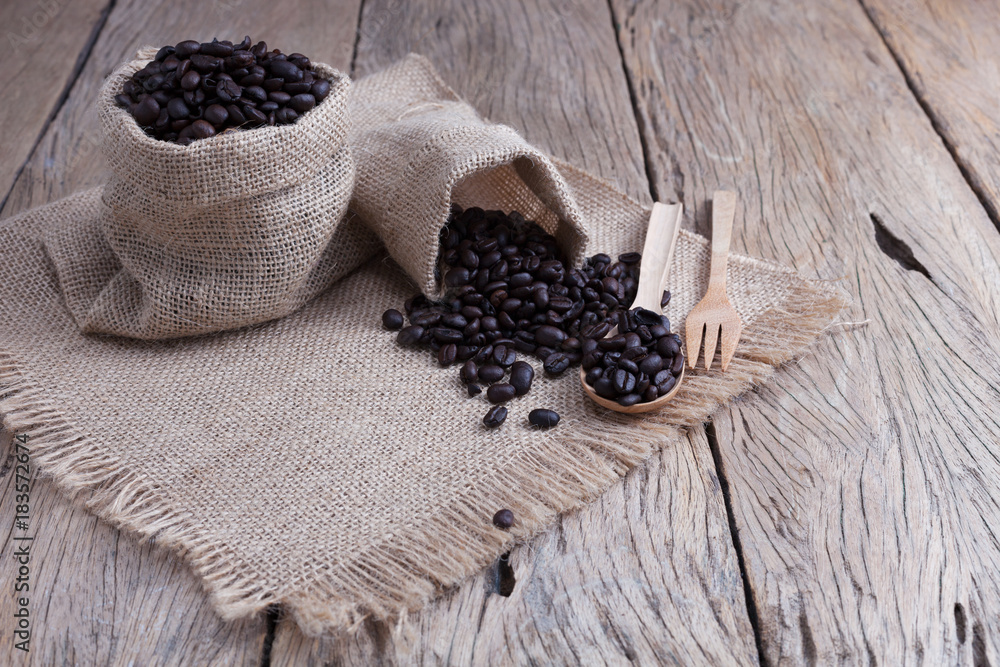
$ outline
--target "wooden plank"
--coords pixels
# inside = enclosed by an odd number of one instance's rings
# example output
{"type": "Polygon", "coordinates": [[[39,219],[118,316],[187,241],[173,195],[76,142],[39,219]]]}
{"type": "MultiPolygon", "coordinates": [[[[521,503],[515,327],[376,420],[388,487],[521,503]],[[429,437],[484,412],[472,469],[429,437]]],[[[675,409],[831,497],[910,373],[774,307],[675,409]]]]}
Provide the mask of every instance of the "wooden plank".
{"type": "Polygon", "coordinates": [[[861,0],[872,19],[906,73],[909,83],[935,122],[935,126],[962,167],[969,181],[985,203],[996,226],[1000,227],[1000,83],[1000,47],[997,43],[995,26],[1000,22],[1000,8],[997,4],[962,0],[861,0]]]}
{"type": "MultiPolygon", "coordinates": [[[[39,556],[33,567],[40,591],[31,601],[35,633],[30,655],[12,655],[7,622],[0,640],[0,663],[7,664],[238,664],[259,665],[267,627],[262,617],[233,624],[220,621],[189,567],[153,545],[142,545],[70,504],[49,480],[37,479],[31,492],[36,521],[33,529],[39,556]]],[[[299,51],[346,70],[350,65],[360,0],[346,0],[336,3],[302,0],[295,6],[257,0],[220,0],[210,3],[182,0],[151,5],[137,0],[116,4],[71,94],[18,180],[3,212],[9,215],[102,182],[105,176],[97,138],[97,119],[92,106],[103,77],[141,45],[173,43],[186,38],[205,39],[249,34],[285,51],[299,51]]],[[[0,525],[11,526],[14,508],[13,483],[8,475],[0,505],[0,525]]],[[[13,591],[15,568],[0,566],[0,590],[13,591]]],[[[9,619],[10,595],[2,595],[0,614],[9,619]]],[[[11,553],[10,531],[4,531],[4,557],[11,553]]],[[[5,445],[0,452],[5,457],[9,450],[5,445]]]]}
{"type": "Polygon", "coordinates": [[[36,0],[29,3],[3,3],[0,7],[0,25],[4,26],[0,47],[0,61],[5,64],[0,70],[0,90],[4,90],[4,104],[0,106],[0,143],[4,148],[3,159],[0,163],[0,200],[7,195],[19,170],[43,131],[63,92],[71,82],[78,59],[84,55],[93,31],[99,26],[106,10],[107,0],[84,0],[69,2],[58,0],[36,0]]]}
{"type": "MultiPolygon", "coordinates": [[[[272,652],[272,665],[348,663],[461,664],[641,663],[757,664],[757,655],[720,489],[704,432],[696,432],[681,446],[660,453],[612,488],[595,504],[563,518],[549,531],[512,552],[510,560],[516,582],[509,598],[500,595],[497,567],[478,574],[397,628],[370,621],[354,637],[313,641],[304,638],[290,620],[280,622],[272,652]]],[[[374,71],[413,50],[428,55],[447,81],[492,120],[508,123],[551,152],[618,181],[632,194],[649,201],[640,144],[607,4],[600,2],[464,2],[457,0],[419,3],[365,2],[356,68],[360,74],[374,71]]]]}
{"type": "Polygon", "coordinates": [[[672,3],[614,1],[626,65],[634,82],[657,190],[667,196],[676,193],[693,213],[688,226],[706,229],[706,201],[716,188],[735,188],[740,195],[733,249],[791,264],[808,274],[843,280],[855,300],[845,319],[867,325],[837,329],[796,366],[780,373],[776,381],[717,415],[714,426],[768,663],[998,664],[1000,585],[1000,446],[1000,237],[907,87],[892,58],[859,5],[848,1],[745,3],[688,0],[672,3]]]}

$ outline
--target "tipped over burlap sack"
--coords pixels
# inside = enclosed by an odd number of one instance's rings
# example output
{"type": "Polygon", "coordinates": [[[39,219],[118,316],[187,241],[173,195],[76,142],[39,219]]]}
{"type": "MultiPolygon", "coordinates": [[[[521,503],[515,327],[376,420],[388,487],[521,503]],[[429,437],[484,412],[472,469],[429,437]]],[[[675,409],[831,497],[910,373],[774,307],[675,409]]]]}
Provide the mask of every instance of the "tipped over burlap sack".
{"type": "MultiPolygon", "coordinates": [[[[480,420],[490,406],[484,396],[468,397],[454,368],[440,368],[430,350],[401,348],[381,325],[380,315],[416,292],[410,271],[422,282],[434,258],[379,255],[288,317],[216,335],[154,342],[81,334],[66,306],[43,242],[50,229],[76,226],[94,248],[100,243],[101,192],[93,189],[0,223],[6,271],[0,277],[0,410],[8,427],[27,436],[34,464],[90,510],[117,526],[155,540],[192,564],[222,617],[241,618],[279,602],[307,634],[336,633],[365,617],[390,618],[416,608],[548,525],[561,513],[591,500],[656,449],[677,443],[683,426],[702,422],[717,406],[773,374],[774,366],[797,355],[828,325],[843,303],[839,291],[779,266],[736,255],[730,261],[728,291],[746,326],[737,354],[726,373],[691,371],[675,401],[663,412],[640,418],[609,412],[587,401],[572,371],[555,380],[538,371],[531,392],[508,403],[510,415],[502,427],[487,431],[480,420]],[[527,413],[538,406],[560,412],[560,426],[544,432],[529,427],[527,413]],[[517,519],[510,532],[494,528],[490,519],[501,506],[512,509],[517,519]]],[[[589,239],[583,253],[641,250],[648,210],[613,187],[561,162],[551,161],[589,239]]],[[[481,122],[440,80],[425,59],[413,57],[356,83],[350,103],[385,119],[427,114],[449,107],[474,125],[481,122]]],[[[705,239],[683,232],[670,279],[672,320],[679,323],[707,286],[709,250],[705,239]]],[[[386,188],[401,194],[407,190],[387,177],[407,174],[395,161],[419,166],[428,152],[448,160],[447,132],[426,145],[400,140],[397,151],[359,155],[358,205],[375,216],[378,202],[362,201],[381,162],[386,165],[386,188]]],[[[538,191],[500,160],[493,169],[474,169],[487,201],[459,201],[507,209],[525,205],[518,201],[505,205],[504,192],[538,191]]],[[[384,121],[352,130],[352,148],[372,137],[389,133],[384,121]]],[[[423,211],[423,192],[419,200],[397,200],[400,210],[423,211]]],[[[385,219],[365,220],[387,235],[385,219]]],[[[740,221],[751,234],[756,222],[750,216],[740,221]]],[[[437,197],[448,188],[434,180],[437,197]]]]}
{"type": "Polygon", "coordinates": [[[313,67],[333,83],[328,98],[294,124],[225,133],[184,146],[151,138],[115,100],[124,81],[155,57],[154,49],[143,49],[136,59],[117,68],[102,85],[97,104],[102,133],[101,149],[113,174],[105,187],[99,223],[102,239],[95,239],[75,221],[49,230],[45,241],[63,287],[66,302],[83,332],[112,334],[144,339],[162,339],[227,330],[288,315],[357,266],[365,257],[353,252],[356,242],[375,247],[361,226],[353,226],[354,234],[345,243],[330,244],[344,220],[356,173],[347,140],[348,119],[346,108],[350,82],[347,76],[319,62],[313,67]]]}

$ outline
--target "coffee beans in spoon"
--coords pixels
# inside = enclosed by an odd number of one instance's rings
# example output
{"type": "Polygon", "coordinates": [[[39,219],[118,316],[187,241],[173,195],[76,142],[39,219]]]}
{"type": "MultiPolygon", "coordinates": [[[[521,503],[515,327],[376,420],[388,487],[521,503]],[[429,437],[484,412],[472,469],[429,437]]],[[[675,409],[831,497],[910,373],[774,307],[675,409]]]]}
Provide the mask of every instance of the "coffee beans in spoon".
{"type": "Polygon", "coordinates": [[[162,47],[154,59],[124,83],[122,93],[116,96],[116,102],[128,110],[139,125],[152,137],[185,145],[226,131],[270,125],[290,124],[324,100],[331,90],[331,82],[313,70],[310,59],[299,53],[285,54],[277,49],[269,51],[264,41],[254,44],[248,35],[238,45],[228,41],[199,42],[190,40],[162,47]]]}
{"type": "Polygon", "coordinates": [[[653,401],[673,390],[683,370],[684,357],[679,336],[671,332],[669,319],[652,311],[638,308],[618,314],[618,333],[614,336],[597,339],[587,339],[582,365],[586,373],[585,380],[597,395],[626,407],[639,403],[653,401]]]}

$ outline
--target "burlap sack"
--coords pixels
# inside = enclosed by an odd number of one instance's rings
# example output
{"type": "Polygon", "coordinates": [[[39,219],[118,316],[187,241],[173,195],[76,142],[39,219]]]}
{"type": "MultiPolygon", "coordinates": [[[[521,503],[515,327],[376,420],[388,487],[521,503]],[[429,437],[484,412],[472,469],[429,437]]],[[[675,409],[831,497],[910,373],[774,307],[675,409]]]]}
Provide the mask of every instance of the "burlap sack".
{"type": "Polygon", "coordinates": [[[352,207],[382,240],[391,256],[405,269],[425,295],[443,295],[437,269],[439,233],[447,221],[452,202],[489,209],[517,210],[555,236],[567,259],[578,265],[588,240],[585,220],[569,191],[568,185],[548,156],[529,144],[510,127],[485,121],[439,78],[427,58],[413,55],[366,82],[363,95],[352,95],[349,106],[352,128],[350,143],[359,167],[352,207]]]}
{"type": "MultiPolygon", "coordinates": [[[[683,426],[702,422],[716,406],[773,374],[774,366],[799,354],[830,322],[843,303],[840,293],[825,283],[806,280],[788,269],[738,255],[730,258],[729,293],[745,324],[743,338],[727,373],[692,371],[669,410],[644,417],[629,417],[600,409],[584,397],[574,372],[553,380],[539,371],[532,392],[509,403],[510,416],[502,427],[487,431],[480,421],[490,406],[484,396],[468,397],[454,368],[440,368],[430,351],[400,347],[380,323],[381,312],[399,305],[416,290],[406,272],[385,256],[377,257],[287,318],[210,336],[153,342],[82,335],[66,308],[42,241],[50,229],[78,226],[96,247],[102,208],[99,191],[88,191],[0,223],[5,272],[0,275],[0,410],[8,427],[27,436],[34,464],[99,516],[173,550],[191,564],[223,617],[240,618],[280,602],[307,634],[333,633],[369,616],[388,618],[412,610],[549,524],[559,514],[592,499],[655,449],[676,443],[683,426]],[[538,431],[527,425],[527,413],[538,406],[557,410],[563,418],[556,430],[538,431]],[[518,520],[509,532],[494,528],[490,517],[502,506],[513,510],[518,520]]],[[[584,253],[639,250],[649,211],[610,186],[567,165],[554,163],[590,241],[584,253]]],[[[424,60],[413,58],[355,84],[352,105],[364,105],[391,88],[393,105],[437,104],[441,95],[455,101],[424,60]]],[[[670,281],[674,294],[670,315],[678,324],[706,288],[709,251],[704,239],[682,232],[670,281]]],[[[412,143],[408,149],[364,159],[416,163],[422,147],[412,143]]],[[[523,190],[528,184],[497,180],[496,194],[523,190]]],[[[489,179],[520,178],[516,170],[498,168],[489,179]]],[[[750,212],[737,220],[751,235],[757,223],[750,212]]],[[[423,279],[427,261],[413,261],[423,279]]]]}
{"type": "Polygon", "coordinates": [[[97,103],[102,132],[102,149],[113,175],[104,190],[100,220],[102,252],[94,253],[93,238],[76,224],[53,228],[45,238],[69,307],[83,332],[114,334],[145,339],[163,339],[230,329],[288,315],[358,265],[365,257],[330,242],[343,221],[354,182],[354,165],[347,142],[347,100],[350,83],[346,75],[318,62],[313,66],[334,83],[328,98],[294,124],[221,134],[186,147],[152,138],[114,100],[124,81],[155,56],[155,50],[145,49],[132,61],[116,69],[102,86],[97,103]]]}

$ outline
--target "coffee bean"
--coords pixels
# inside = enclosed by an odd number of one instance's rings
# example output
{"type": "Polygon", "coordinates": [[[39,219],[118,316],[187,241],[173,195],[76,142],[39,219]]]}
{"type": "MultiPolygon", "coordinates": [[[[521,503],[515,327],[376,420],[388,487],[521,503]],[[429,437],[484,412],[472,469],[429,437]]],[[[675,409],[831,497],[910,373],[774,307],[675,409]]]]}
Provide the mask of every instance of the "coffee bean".
{"type": "Polygon", "coordinates": [[[514,522],[514,515],[512,511],[508,509],[500,509],[493,517],[492,522],[497,527],[505,530],[510,528],[514,522]]]}
{"type": "Polygon", "coordinates": [[[402,329],[397,336],[397,342],[403,345],[412,345],[417,343],[424,334],[424,328],[418,325],[412,325],[402,329]]]}
{"type": "Polygon", "coordinates": [[[280,78],[288,82],[296,82],[301,80],[303,76],[302,70],[293,63],[286,60],[271,61],[270,70],[272,75],[280,78]]]}
{"type": "Polygon", "coordinates": [[[516,359],[516,350],[506,345],[495,345],[493,353],[493,360],[499,365],[505,368],[510,367],[516,359]]]}
{"type": "Polygon", "coordinates": [[[670,290],[665,290],[662,295],[660,305],[661,309],[665,308],[669,305],[671,298],[671,294],[670,290]]]}
{"type": "Polygon", "coordinates": [[[672,362],[670,368],[671,373],[675,376],[679,376],[684,366],[684,356],[682,352],[678,352],[674,357],[672,362]]]}
{"type": "Polygon", "coordinates": [[[663,364],[663,360],[659,354],[654,353],[647,356],[639,365],[639,370],[652,377],[662,369],[663,364]]]}
{"type": "Polygon", "coordinates": [[[294,122],[298,118],[298,114],[293,109],[285,107],[278,109],[275,113],[276,122],[279,124],[289,124],[294,122]]]}
{"type": "Polygon", "coordinates": [[[455,362],[457,354],[457,346],[453,343],[442,346],[438,353],[438,361],[441,366],[449,366],[455,362]]]}
{"type": "Polygon", "coordinates": [[[229,45],[213,40],[213,42],[207,43],[202,43],[200,46],[200,53],[212,56],[226,57],[232,55],[233,51],[233,47],[229,45]]]}
{"type": "Polygon", "coordinates": [[[505,383],[497,383],[490,386],[487,392],[487,397],[491,403],[501,403],[506,402],[512,399],[517,395],[516,390],[511,384],[505,383]]]}
{"type": "Polygon", "coordinates": [[[194,121],[191,126],[195,138],[202,139],[216,135],[216,129],[208,122],[202,119],[194,121]]]}
{"type": "Polygon", "coordinates": [[[479,369],[475,362],[469,359],[463,366],[460,372],[460,376],[463,382],[467,383],[467,384],[475,382],[478,378],[479,369]]]}
{"type": "Polygon", "coordinates": [[[135,107],[132,113],[137,123],[142,126],[152,126],[156,121],[160,114],[160,106],[155,99],[151,97],[147,97],[135,107]]]}
{"type": "Polygon", "coordinates": [[[669,375],[666,380],[656,385],[657,390],[660,396],[663,396],[670,392],[674,387],[676,383],[676,377],[673,375],[669,375]]]}
{"type": "Polygon", "coordinates": [[[508,412],[505,407],[497,405],[492,408],[488,411],[483,419],[484,425],[488,428],[494,428],[500,426],[506,419],[508,412]]]}
{"type": "Polygon", "coordinates": [[[455,287],[467,284],[469,281],[469,270],[463,267],[454,267],[445,274],[445,283],[451,287],[455,287]]]}
{"type": "Polygon", "coordinates": [[[467,392],[470,397],[478,395],[482,392],[482,388],[477,384],[473,383],[469,383],[467,386],[467,392]]]}
{"type": "Polygon", "coordinates": [[[182,98],[171,98],[167,104],[167,111],[170,117],[176,119],[187,119],[190,115],[190,111],[182,98]]]}
{"type": "Polygon", "coordinates": [[[594,382],[593,386],[595,393],[600,396],[607,399],[613,399],[617,397],[618,393],[615,389],[611,380],[605,377],[603,377],[594,382]]]}
{"type": "Polygon", "coordinates": [[[453,329],[446,327],[434,327],[429,330],[434,339],[443,344],[461,342],[463,339],[462,333],[453,329]]]}
{"type": "Polygon", "coordinates": [[[325,79],[315,80],[311,85],[311,94],[314,96],[317,103],[322,102],[327,96],[331,88],[331,85],[329,81],[325,79]]]}
{"type": "Polygon", "coordinates": [[[502,380],[504,375],[504,369],[494,364],[487,364],[481,367],[478,374],[480,381],[489,384],[502,380]]]}
{"type": "Polygon", "coordinates": [[[556,352],[547,357],[543,365],[545,371],[551,375],[558,375],[564,372],[569,366],[571,362],[570,357],[565,353],[556,352]]]}
{"type": "Polygon", "coordinates": [[[178,58],[185,59],[189,58],[192,55],[199,52],[201,46],[199,42],[192,40],[186,40],[177,44],[174,48],[174,53],[178,58]]]}
{"type": "Polygon", "coordinates": [[[623,369],[617,369],[614,374],[612,380],[615,391],[620,395],[632,392],[635,388],[636,384],[636,376],[623,369]]]}
{"type": "Polygon", "coordinates": [[[528,362],[522,361],[517,361],[511,366],[510,377],[510,383],[515,389],[518,396],[524,395],[528,393],[531,387],[534,377],[534,369],[528,362]]]}
{"type": "Polygon", "coordinates": [[[656,346],[656,351],[664,358],[671,358],[678,354],[680,347],[678,340],[672,336],[666,336],[658,339],[656,346]]]}
{"type": "Polygon", "coordinates": [[[617,400],[619,404],[625,407],[629,407],[638,403],[642,400],[642,396],[638,393],[628,393],[619,397],[617,400]]]}
{"type": "Polygon", "coordinates": [[[554,411],[546,409],[534,409],[529,414],[529,422],[535,426],[548,428],[556,426],[560,420],[560,416],[554,411]]]}
{"type": "Polygon", "coordinates": [[[399,330],[402,326],[404,322],[403,316],[398,310],[392,309],[387,309],[382,316],[382,323],[385,328],[391,330],[399,330]]]}
{"type": "Polygon", "coordinates": [[[554,348],[558,346],[567,339],[567,334],[559,328],[549,325],[544,325],[535,330],[535,339],[538,344],[554,348]]]}
{"type": "Polygon", "coordinates": [[[289,106],[298,113],[305,113],[315,107],[316,103],[315,97],[311,94],[303,92],[290,97],[289,106]]]}

